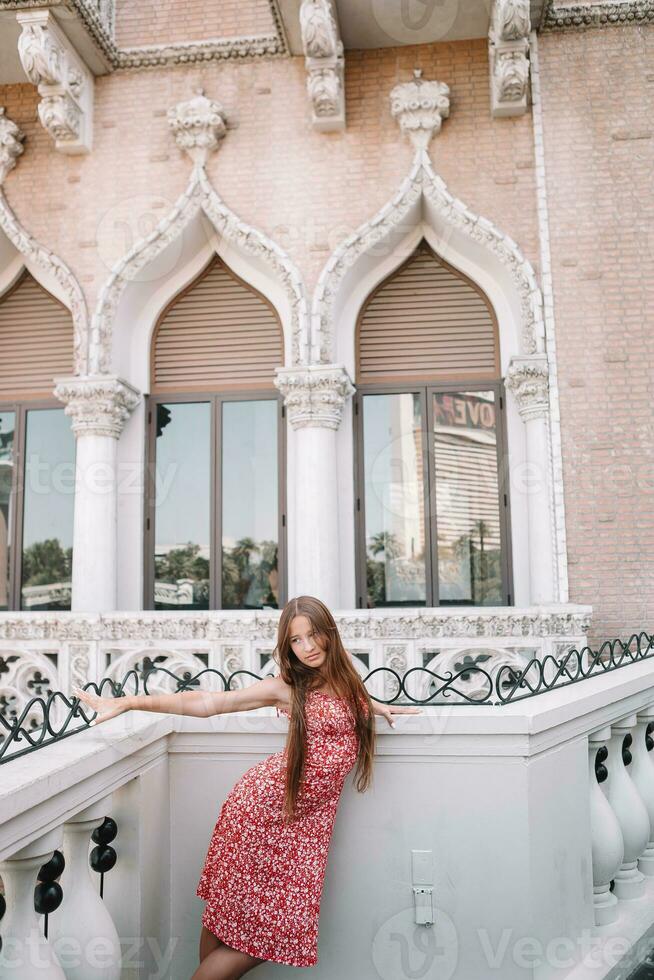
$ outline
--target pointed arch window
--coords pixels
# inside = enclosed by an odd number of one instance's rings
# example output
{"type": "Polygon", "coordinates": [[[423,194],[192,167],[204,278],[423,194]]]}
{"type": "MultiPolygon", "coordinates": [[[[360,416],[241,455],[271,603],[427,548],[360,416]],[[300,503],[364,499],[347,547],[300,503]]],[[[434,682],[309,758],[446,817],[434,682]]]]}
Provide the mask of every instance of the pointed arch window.
{"type": "Polygon", "coordinates": [[[282,326],[278,314],[265,297],[233,273],[219,257],[215,255],[198,277],[165,308],[157,323],[151,345],[151,391],[148,408],[148,491],[146,501],[146,543],[145,606],[157,609],[238,609],[277,608],[285,602],[285,539],[283,402],[273,383],[274,369],[284,363],[282,326]]]}
{"type": "Polygon", "coordinates": [[[0,610],[66,610],[71,608],[72,551],[75,473],[75,439],[61,403],[52,396],[54,377],[73,373],[73,321],[69,310],[49,293],[25,270],[0,298],[0,610]]]}
{"type": "Polygon", "coordinates": [[[424,240],[408,260],[373,291],[360,311],[356,333],[356,393],[354,401],[356,484],[357,593],[359,606],[504,605],[513,601],[509,557],[508,482],[505,478],[505,397],[500,371],[497,320],[489,300],[476,284],[438,257],[424,240]]]}

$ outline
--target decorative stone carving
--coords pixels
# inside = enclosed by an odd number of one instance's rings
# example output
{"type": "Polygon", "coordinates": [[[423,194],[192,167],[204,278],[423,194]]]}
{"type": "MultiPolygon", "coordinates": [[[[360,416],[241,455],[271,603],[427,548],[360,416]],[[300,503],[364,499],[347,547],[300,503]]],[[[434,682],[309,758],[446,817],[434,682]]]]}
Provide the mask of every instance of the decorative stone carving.
{"type": "MultiPolygon", "coordinates": [[[[384,651],[384,666],[394,671],[402,678],[406,672],[408,667],[407,650],[405,645],[392,645],[386,647],[384,651]]],[[[390,700],[398,695],[398,682],[393,676],[384,672],[384,700],[390,700]]]]}
{"type": "Polygon", "coordinates": [[[90,680],[90,649],[88,644],[70,644],[69,649],[69,677],[71,684],[81,688],[90,680]]]}
{"type": "MultiPolygon", "coordinates": [[[[59,688],[60,680],[57,667],[49,658],[34,650],[11,647],[0,650],[0,712],[8,722],[15,721],[32,698],[41,696],[45,702],[50,694],[59,688]]],[[[42,721],[43,711],[37,705],[24,720],[24,727],[34,727],[42,721]]]]}
{"type": "Polygon", "coordinates": [[[218,102],[208,99],[201,90],[193,99],[179,103],[168,110],[168,121],[178,146],[187,152],[193,161],[204,166],[210,152],[217,149],[226,132],[226,126],[223,107],[218,102]]]}
{"type": "Polygon", "coordinates": [[[303,368],[277,368],[274,383],[283,396],[292,426],[296,429],[309,426],[321,426],[337,430],[342,418],[343,406],[347,397],[354,393],[354,388],[344,368],[340,365],[311,365],[303,368]]]}
{"type": "Polygon", "coordinates": [[[448,229],[456,229],[489,251],[508,270],[520,299],[522,352],[531,354],[543,349],[543,313],[541,292],[532,267],[515,242],[488,220],[473,213],[463,202],[452,195],[443,180],[434,171],[426,151],[418,149],[411,171],[391,200],[374,216],[339,245],[325,265],[315,288],[312,315],[313,330],[312,345],[314,358],[328,364],[331,360],[335,327],[335,307],[342,280],[360,257],[370,252],[397,229],[406,232],[408,217],[422,197],[442,221],[445,235],[448,229]]]}
{"type": "Polygon", "coordinates": [[[421,69],[415,69],[413,81],[396,85],[390,93],[391,113],[398,121],[402,131],[408,134],[415,147],[425,149],[434,135],[440,132],[443,119],[449,117],[449,86],[443,82],[423,80],[421,69]]]}
{"type": "Polygon", "coordinates": [[[76,154],[89,152],[92,144],[93,76],[58,25],[48,8],[18,12],[16,16],[22,30],[18,43],[18,50],[22,65],[30,81],[37,86],[41,100],[38,107],[40,121],[55,141],[55,147],[62,152],[76,154]]]}
{"type": "Polygon", "coordinates": [[[510,362],[506,377],[506,387],[513,392],[521,416],[524,421],[531,419],[546,416],[549,410],[548,389],[549,370],[546,355],[542,354],[528,357],[514,357],[510,362]]]}
{"type": "MultiPolygon", "coordinates": [[[[148,681],[148,690],[149,694],[173,692],[177,690],[177,682],[170,674],[180,677],[187,675],[191,678],[205,669],[203,661],[187,651],[173,651],[160,648],[149,648],[128,651],[113,660],[104,675],[121,684],[129,670],[136,670],[139,677],[139,692],[143,691],[143,680],[148,671],[158,667],[166,668],[153,673],[148,681]]],[[[210,690],[216,688],[219,680],[215,675],[206,673],[198,680],[196,689],[210,690]]],[[[134,682],[131,678],[125,685],[126,690],[134,692],[134,682]]]]}
{"type": "Polygon", "coordinates": [[[181,236],[200,210],[204,213],[221,238],[232,244],[237,250],[249,254],[267,265],[285,294],[290,314],[290,325],[292,333],[292,357],[295,364],[301,360],[308,342],[307,305],[304,283],[298,269],[285,252],[263,233],[242,221],[230,210],[215,191],[202,166],[195,166],[187,188],[170,211],[148,237],[138,242],[114,267],[111,275],[101,291],[93,325],[93,341],[90,353],[91,372],[99,374],[110,371],[112,328],[121,294],[142,268],[152,261],[172,242],[181,236]]]}
{"type": "Polygon", "coordinates": [[[338,30],[329,0],[304,0],[300,9],[300,24],[305,56],[318,59],[332,56],[338,53],[338,47],[339,43],[338,30]]]}
{"type": "Polygon", "coordinates": [[[16,166],[16,158],[25,150],[21,142],[25,139],[24,134],[16,124],[6,116],[4,107],[0,107],[0,187],[4,182],[6,175],[16,166]]]}
{"type": "Polygon", "coordinates": [[[324,132],[345,128],[344,73],[344,56],[332,0],[303,0],[300,10],[300,24],[307,71],[307,89],[312,107],[314,128],[324,132]]]}
{"type": "Polygon", "coordinates": [[[528,58],[529,46],[530,19],[529,0],[494,0],[493,4],[489,34],[489,56],[491,99],[491,112],[494,117],[513,116],[523,114],[527,106],[527,91],[529,75],[529,62],[528,58]]]}
{"type": "Polygon", "coordinates": [[[65,414],[71,417],[74,434],[109,436],[117,439],[120,435],[125,423],[140,400],[140,393],[126,382],[116,377],[106,376],[57,378],[53,395],[66,404],[65,414]]]}
{"type": "Polygon", "coordinates": [[[5,197],[2,185],[7,175],[16,164],[17,157],[23,152],[22,141],[24,137],[18,126],[6,116],[4,108],[0,108],[0,228],[17,251],[27,260],[40,267],[59,283],[67,297],[67,302],[73,318],[74,338],[74,350],[73,365],[76,372],[84,371],[86,363],[88,328],[88,317],[86,303],[80,285],[67,265],[47,248],[39,244],[19,222],[5,197]]]}

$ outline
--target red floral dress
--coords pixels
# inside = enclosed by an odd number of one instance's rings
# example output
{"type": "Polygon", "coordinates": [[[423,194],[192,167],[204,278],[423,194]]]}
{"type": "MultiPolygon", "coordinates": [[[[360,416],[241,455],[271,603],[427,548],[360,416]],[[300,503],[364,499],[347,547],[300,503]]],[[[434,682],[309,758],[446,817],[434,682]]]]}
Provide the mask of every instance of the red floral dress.
{"type": "Polygon", "coordinates": [[[227,945],[262,959],[300,967],[311,967],[318,963],[318,922],[325,870],[335,816],[344,782],[357,759],[358,743],[353,712],[345,700],[319,691],[309,691],[306,700],[307,754],[293,823],[283,824],[282,815],[287,749],[267,757],[246,771],[229,793],[219,813],[196,893],[207,902],[202,918],[203,925],[227,945]]]}

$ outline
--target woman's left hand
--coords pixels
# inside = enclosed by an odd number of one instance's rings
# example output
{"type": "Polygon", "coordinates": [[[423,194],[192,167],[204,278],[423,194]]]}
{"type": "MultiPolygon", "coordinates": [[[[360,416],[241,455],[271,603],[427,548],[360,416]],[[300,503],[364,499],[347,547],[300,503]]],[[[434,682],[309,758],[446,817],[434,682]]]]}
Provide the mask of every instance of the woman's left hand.
{"type": "Polygon", "coordinates": [[[388,705],[373,701],[373,705],[374,713],[383,717],[388,721],[390,727],[395,727],[393,719],[393,715],[402,714],[413,714],[422,713],[422,709],[417,707],[388,705]]]}

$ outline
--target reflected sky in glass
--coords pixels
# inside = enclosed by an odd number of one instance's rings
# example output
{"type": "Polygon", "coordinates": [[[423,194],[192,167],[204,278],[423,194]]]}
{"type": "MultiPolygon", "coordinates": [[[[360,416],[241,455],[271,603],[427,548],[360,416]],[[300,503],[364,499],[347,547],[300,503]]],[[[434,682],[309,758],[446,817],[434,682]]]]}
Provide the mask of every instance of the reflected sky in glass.
{"type": "Polygon", "coordinates": [[[223,608],[259,608],[263,606],[277,607],[279,603],[278,580],[278,450],[277,427],[278,401],[262,400],[225,402],[222,406],[222,566],[221,603],[223,608]]]}
{"type": "Polygon", "coordinates": [[[210,530],[210,474],[211,454],[210,450],[211,406],[209,402],[157,405],[162,431],[156,442],[156,515],[155,524],[157,553],[192,542],[201,545],[201,553],[208,557],[210,530]],[[170,414],[170,420],[165,425],[166,411],[170,414]]]}
{"type": "Polygon", "coordinates": [[[69,419],[63,409],[29,410],[26,417],[26,431],[23,542],[23,550],[36,542],[56,537],[64,548],[72,547],[75,480],[75,440],[69,419]]]}
{"type": "Polygon", "coordinates": [[[412,393],[364,395],[363,404],[363,428],[365,488],[365,531],[368,566],[369,601],[374,605],[384,602],[424,602],[426,597],[424,504],[422,446],[422,428],[419,395],[412,393]]]}
{"type": "Polygon", "coordinates": [[[21,609],[70,609],[71,593],[73,527],[75,482],[75,441],[70,422],[63,409],[28,410],[26,417],[23,520],[23,546],[21,564],[21,609]]]}
{"type": "Polygon", "coordinates": [[[12,484],[15,423],[15,412],[0,412],[0,609],[4,610],[8,609],[9,593],[9,560],[10,556],[9,533],[13,499],[11,494],[12,484]]]}

